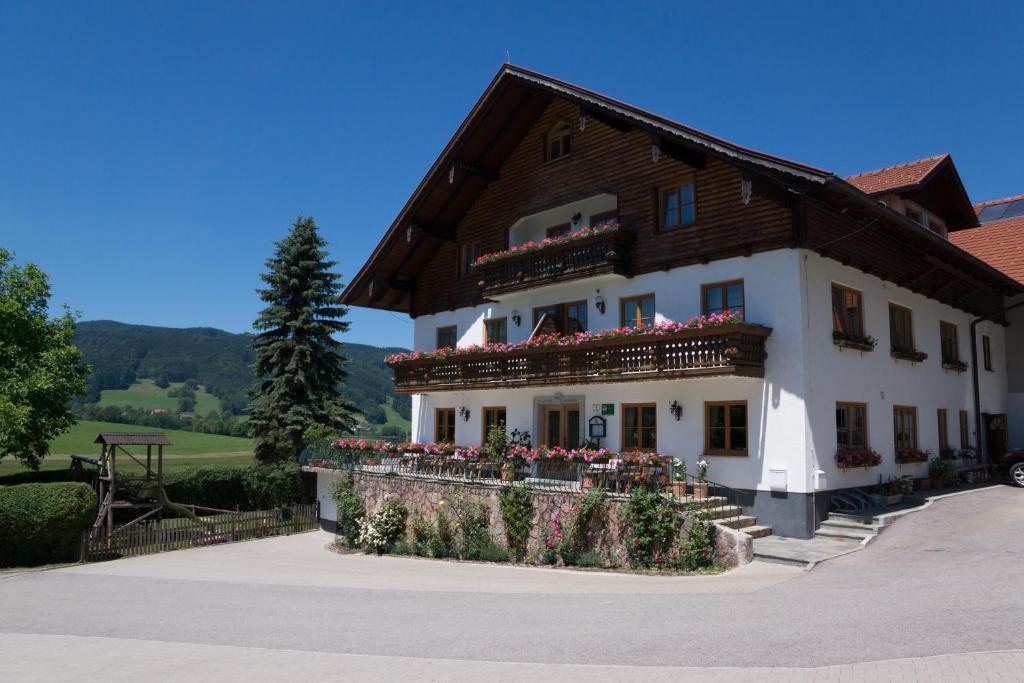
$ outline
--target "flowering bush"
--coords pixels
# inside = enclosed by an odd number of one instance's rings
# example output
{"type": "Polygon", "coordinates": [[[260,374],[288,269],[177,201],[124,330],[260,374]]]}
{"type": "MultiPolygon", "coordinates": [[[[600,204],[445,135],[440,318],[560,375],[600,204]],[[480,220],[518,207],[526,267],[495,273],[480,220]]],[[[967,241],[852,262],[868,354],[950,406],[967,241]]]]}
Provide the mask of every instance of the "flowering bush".
{"type": "Polygon", "coordinates": [[[584,239],[598,235],[619,231],[620,226],[617,220],[612,219],[598,224],[592,227],[582,227],[565,235],[547,238],[539,242],[529,241],[501,251],[484,254],[474,260],[473,265],[478,266],[489,264],[508,258],[584,239]]]}
{"type": "Polygon", "coordinates": [[[927,462],[931,456],[930,452],[913,448],[896,448],[896,461],[899,463],[904,463],[927,462]]]}
{"type": "Polygon", "coordinates": [[[407,509],[397,496],[391,495],[384,499],[374,513],[358,521],[360,531],[359,536],[359,542],[368,550],[381,554],[389,551],[394,544],[405,534],[407,514],[407,509]]]}
{"type": "Polygon", "coordinates": [[[927,353],[912,348],[894,347],[891,350],[892,357],[913,362],[922,362],[929,357],[927,353]]]}
{"type": "Polygon", "coordinates": [[[384,358],[385,362],[392,366],[406,361],[444,359],[468,354],[491,353],[505,353],[524,349],[577,347],[591,342],[620,338],[669,335],[687,330],[710,328],[742,322],[742,313],[726,311],[720,314],[716,313],[693,317],[684,322],[665,320],[651,326],[637,327],[624,327],[596,332],[585,331],[567,335],[551,334],[541,335],[514,343],[496,343],[466,346],[454,348],[446,347],[430,351],[418,351],[395,353],[384,358]]]}
{"type": "Polygon", "coordinates": [[[862,467],[866,468],[880,465],[882,461],[882,456],[871,449],[842,449],[838,450],[835,457],[838,466],[842,469],[858,467],[862,467]]]}

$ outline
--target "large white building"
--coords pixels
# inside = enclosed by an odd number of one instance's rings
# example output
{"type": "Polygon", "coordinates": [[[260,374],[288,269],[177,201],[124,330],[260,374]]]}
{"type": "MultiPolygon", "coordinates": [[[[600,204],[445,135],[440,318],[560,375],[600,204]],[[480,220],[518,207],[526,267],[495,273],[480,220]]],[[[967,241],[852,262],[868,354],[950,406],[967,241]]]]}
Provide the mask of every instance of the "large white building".
{"type": "Polygon", "coordinates": [[[501,69],[343,296],[343,302],[408,313],[415,319],[415,350],[457,349],[393,362],[398,390],[413,394],[413,440],[480,444],[490,423],[530,432],[535,444],[576,446],[591,438],[591,422],[604,426],[600,444],[617,451],[652,450],[685,459],[692,473],[699,458],[710,462],[709,479],[739,491],[746,509],[783,536],[809,537],[827,512],[831,491],[927,472],[927,462],[897,462],[899,453],[973,447],[1005,449],[1008,404],[1006,302],[1024,290],[1018,282],[951,243],[948,237],[979,224],[950,158],[941,156],[850,178],[750,150],[567,83],[509,65],[501,69]],[[595,333],[621,328],[664,331],[531,350],[519,344],[534,335],[595,333]],[[744,322],[669,332],[663,324],[727,312],[744,322]],[[867,449],[878,453],[880,465],[840,468],[839,459],[867,449]],[[579,229],[600,224],[606,228],[591,235],[579,229]],[[979,359],[972,362],[972,329],[979,359]]]}

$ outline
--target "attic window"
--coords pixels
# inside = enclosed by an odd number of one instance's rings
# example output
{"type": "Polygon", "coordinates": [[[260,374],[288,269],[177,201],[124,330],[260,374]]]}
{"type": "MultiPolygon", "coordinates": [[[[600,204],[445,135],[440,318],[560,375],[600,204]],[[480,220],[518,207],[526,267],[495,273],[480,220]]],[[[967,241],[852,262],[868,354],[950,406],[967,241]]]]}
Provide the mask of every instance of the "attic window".
{"type": "Polygon", "coordinates": [[[924,220],[923,215],[921,211],[908,205],[907,205],[905,209],[905,215],[912,220],[919,224],[924,225],[924,220]]]}
{"type": "Polygon", "coordinates": [[[545,161],[551,161],[568,156],[571,152],[572,144],[572,130],[570,124],[564,121],[562,121],[554,125],[546,137],[545,150],[545,161]]]}

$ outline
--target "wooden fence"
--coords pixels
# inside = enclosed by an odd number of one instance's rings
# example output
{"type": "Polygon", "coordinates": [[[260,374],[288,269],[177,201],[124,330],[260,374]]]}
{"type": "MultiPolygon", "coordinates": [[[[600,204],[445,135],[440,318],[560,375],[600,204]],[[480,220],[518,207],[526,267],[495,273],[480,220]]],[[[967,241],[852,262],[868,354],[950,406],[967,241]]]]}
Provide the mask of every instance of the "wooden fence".
{"type": "Polygon", "coordinates": [[[101,529],[94,538],[84,537],[82,551],[82,561],[94,561],[149,554],[159,552],[296,533],[312,530],[318,527],[318,507],[316,503],[298,505],[272,510],[248,511],[229,511],[187,505],[196,514],[203,514],[198,520],[187,518],[152,519],[115,529],[109,536],[101,529]],[[202,512],[213,512],[208,515],[202,512]]]}

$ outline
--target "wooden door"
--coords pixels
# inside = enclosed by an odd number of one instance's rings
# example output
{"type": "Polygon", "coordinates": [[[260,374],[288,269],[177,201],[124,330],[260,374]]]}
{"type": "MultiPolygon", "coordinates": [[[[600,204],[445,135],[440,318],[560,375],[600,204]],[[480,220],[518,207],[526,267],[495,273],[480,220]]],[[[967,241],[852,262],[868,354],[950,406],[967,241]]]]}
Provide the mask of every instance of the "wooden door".
{"type": "Polygon", "coordinates": [[[1007,414],[983,414],[983,421],[985,432],[985,438],[987,454],[989,462],[998,462],[1008,452],[1007,414]]]}
{"type": "Polygon", "coordinates": [[[580,408],[578,404],[570,404],[566,405],[547,405],[543,407],[543,437],[542,444],[548,446],[560,446],[564,448],[577,448],[580,444],[580,408]]]}

